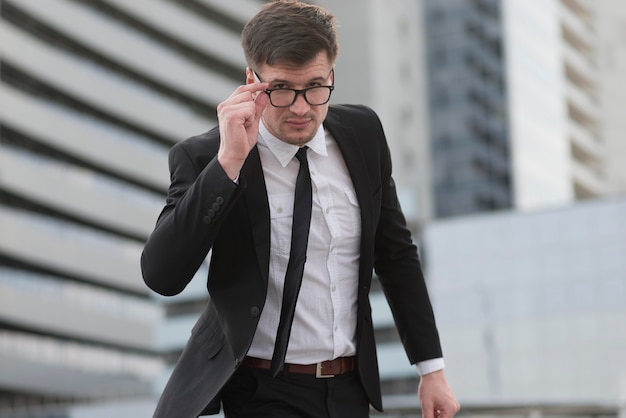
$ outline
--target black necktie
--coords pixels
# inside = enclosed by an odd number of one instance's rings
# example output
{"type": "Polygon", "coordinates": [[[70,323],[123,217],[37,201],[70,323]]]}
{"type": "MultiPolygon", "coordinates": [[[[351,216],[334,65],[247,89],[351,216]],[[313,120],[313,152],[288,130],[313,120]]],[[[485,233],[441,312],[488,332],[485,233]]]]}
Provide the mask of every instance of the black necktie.
{"type": "Polygon", "coordinates": [[[312,186],[306,153],[309,147],[300,147],[295,157],[301,162],[295,186],[292,232],[290,254],[284,282],[283,298],[280,318],[271,365],[271,371],[275,377],[284,365],[286,352],[298,295],[301,285],[306,255],[311,216],[312,198],[312,186]]]}

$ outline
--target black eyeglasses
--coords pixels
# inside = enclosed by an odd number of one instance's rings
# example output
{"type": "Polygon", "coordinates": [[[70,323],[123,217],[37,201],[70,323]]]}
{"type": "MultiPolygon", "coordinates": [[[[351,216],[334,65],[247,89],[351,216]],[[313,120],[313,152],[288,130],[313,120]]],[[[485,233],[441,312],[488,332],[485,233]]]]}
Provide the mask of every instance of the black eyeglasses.
{"type": "MultiPolygon", "coordinates": [[[[271,105],[278,108],[284,108],[289,107],[294,104],[299,94],[302,94],[307,103],[312,106],[318,106],[326,104],[330,100],[331,94],[334,89],[334,85],[328,86],[316,86],[303,89],[297,89],[283,88],[265,89],[264,91],[269,97],[271,105]]],[[[258,82],[262,82],[259,76],[256,72],[253,72],[258,82]]],[[[335,73],[333,68],[331,74],[335,73]]]]}

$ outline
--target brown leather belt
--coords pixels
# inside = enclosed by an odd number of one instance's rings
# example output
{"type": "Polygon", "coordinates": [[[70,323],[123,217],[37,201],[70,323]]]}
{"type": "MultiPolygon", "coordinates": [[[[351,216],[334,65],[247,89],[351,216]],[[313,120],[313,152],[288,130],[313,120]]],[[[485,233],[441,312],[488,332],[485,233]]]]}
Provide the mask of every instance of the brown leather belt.
{"type": "MultiPolygon", "coordinates": [[[[346,373],[355,370],[356,366],[356,357],[340,357],[336,359],[307,365],[293,364],[286,363],[282,370],[291,373],[307,374],[316,376],[318,378],[327,378],[346,373]]],[[[245,357],[242,363],[242,365],[254,368],[270,370],[271,360],[260,359],[253,357],[245,357]]]]}

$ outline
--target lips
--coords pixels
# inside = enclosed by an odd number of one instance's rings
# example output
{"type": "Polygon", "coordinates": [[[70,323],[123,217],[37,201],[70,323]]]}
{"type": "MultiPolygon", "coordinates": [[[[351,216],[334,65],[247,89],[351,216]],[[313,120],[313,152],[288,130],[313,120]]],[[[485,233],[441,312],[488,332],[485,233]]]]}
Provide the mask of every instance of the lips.
{"type": "Polygon", "coordinates": [[[295,129],[303,129],[307,127],[311,122],[311,120],[310,119],[302,120],[295,120],[291,119],[293,120],[287,120],[286,123],[291,127],[295,129]]]}

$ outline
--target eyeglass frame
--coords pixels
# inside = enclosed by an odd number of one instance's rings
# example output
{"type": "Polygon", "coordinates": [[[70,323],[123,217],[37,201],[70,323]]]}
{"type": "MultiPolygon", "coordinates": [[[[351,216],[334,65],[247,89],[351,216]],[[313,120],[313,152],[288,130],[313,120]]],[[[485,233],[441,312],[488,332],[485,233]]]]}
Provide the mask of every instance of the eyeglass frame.
{"type": "MultiPolygon", "coordinates": [[[[263,90],[268,96],[270,103],[273,107],[280,108],[287,108],[291,106],[297,101],[298,95],[302,95],[307,104],[311,106],[321,106],[328,103],[334,90],[334,67],[329,75],[330,77],[332,74],[333,81],[333,85],[325,85],[309,87],[304,89],[281,88],[265,89],[263,90]],[[274,105],[271,99],[271,92],[280,90],[287,90],[295,92],[293,100],[289,105],[281,106],[274,105]],[[306,95],[307,91],[321,87],[328,88],[329,92],[328,98],[325,102],[317,104],[313,104],[309,102],[306,95]]],[[[256,81],[262,83],[259,75],[253,70],[253,74],[256,79],[256,81]]]]}

